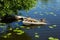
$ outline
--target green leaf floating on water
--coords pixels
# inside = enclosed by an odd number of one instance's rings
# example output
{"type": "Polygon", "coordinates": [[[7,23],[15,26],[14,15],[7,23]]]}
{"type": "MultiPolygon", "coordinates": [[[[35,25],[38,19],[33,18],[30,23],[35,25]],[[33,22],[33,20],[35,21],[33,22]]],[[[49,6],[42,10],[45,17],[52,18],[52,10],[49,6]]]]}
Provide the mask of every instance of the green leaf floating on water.
{"type": "Polygon", "coordinates": [[[52,37],[47,38],[50,40],[60,40],[58,38],[52,37]]]}
{"type": "Polygon", "coordinates": [[[9,30],[12,30],[12,28],[9,28],[9,30]]]}
{"type": "Polygon", "coordinates": [[[40,28],[40,26],[37,27],[40,28]]]}
{"type": "Polygon", "coordinates": [[[15,29],[15,30],[12,31],[16,32],[17,35],[20,35],[24,33],[24,31],[15,29]]]}
{"type": "Polygon", "coordinates": [[[25,26],[20,26],[20,28],[25,28],[25,26]]]}
{"type": "Polygon", "coordinates": [[[21,30],[18,30],[17,33],[19,35],[23,34],[25,32],[21,30]]]}
{"type": "Polygon", "coordinates": [[[39,34],[37,32],[34,34],[39,34]]]}
{"type": "Polygon", "coordinates": [[[9,33],[7,34],[8,36],[12,34],[13,33],[9,33]]]}
{"type": "Polygon", "coordinates": [[[17,31],[19,28],[16,28],[17,31]]]}
{"type": "Polygon", "coordinates": [[[5,36],[2,37],[7,38],[6,34],[5,36]]]}
{"type": "Polygon", "coordinates": [[[53,28],[53,26],[49,26],[49,28],[53,28]]]}
{"type": "Polygon", "coordinates": [[[4,26],[0,26],[0,28],[6,27],[4,26]]]}
{"type": "Polygon", "coordinates": [[[55,38],[55,40],[60,40],[57,38],[55,38]]]}
{"type": "Polygon", "coordinates": [[[39,38],[39,34],[38,36],[36,33],[35,38],[39,38]]]}
{"type": "Polygon", "coordinates": [[[58,25],[51,25],[55,27],[58,25]]]}
{"type": "Polygon", "coordinates": [[[49,26],[49,28],[55,28],[56,26],[57,25],[53,25],[49,26]]]}
{"type": "Polygon", "coordinates": [[[28,29],[30,29],[30,27],[25,28],[28,29]]]}
{"type": "Polygon", "coordinates": [[[54,40],[54,38],[52,37],[47,38],[50,40],[54,40]]]}

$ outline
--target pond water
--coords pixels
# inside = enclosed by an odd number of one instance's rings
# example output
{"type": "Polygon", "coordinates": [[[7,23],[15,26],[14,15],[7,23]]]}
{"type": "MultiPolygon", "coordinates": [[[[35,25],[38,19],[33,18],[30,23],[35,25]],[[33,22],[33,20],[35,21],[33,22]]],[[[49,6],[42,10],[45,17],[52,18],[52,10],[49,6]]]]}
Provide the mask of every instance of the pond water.
{"type": "MultiPolygon", "coordinates": [[[[42,19],[45,18],[47,23],[49,23],[47,25],[43,26],[37,26],[34,28],[28,30],[26,29],[21,29],[23,30],[29,35],[32,37],[32,40],[48,40],[49,37],[55,37],[60,39],[60,0],[48,0],[48,2],[38,1],[39,2],[35,5],[37,6],[27,12],[23,11],[19,11],[18,14],[18,16],[20,12],[21,12],[23,16],[28,16],[32,18],[34,18],[38,20],[40,20],[42,17],[42,19]],[[40,38],[35,38],[35,33],[38,33],[39,37],[40,38]],[[54,24],[55,27],[53,27],[54,24]]],[[[12,23],[14,24],[16,23],[12,23]]],[[[14,26],[16,25],[12,25],[14,26]]],[[[31,25],[31,27],[32,27],[32,26],[31,25]]]]}

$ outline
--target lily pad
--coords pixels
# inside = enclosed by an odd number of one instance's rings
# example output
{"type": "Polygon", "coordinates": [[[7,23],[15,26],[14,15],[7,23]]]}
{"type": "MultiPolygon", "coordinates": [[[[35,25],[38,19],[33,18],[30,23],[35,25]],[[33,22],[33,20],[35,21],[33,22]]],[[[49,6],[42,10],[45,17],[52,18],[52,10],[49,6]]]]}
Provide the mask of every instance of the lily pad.
{"type": "Polygon", "coordinates": [[[13,32],[17,32],[17,30],[13,30],[13,32]]]}
{"type": "Polygon", "coordinates": [[[12,28],[9,28],[9,30],[12,30],[12,28]]]}
{"type": "Polygon", "coordinates": [[[53,25],[49,26],[49,28],[55,28],[56,26],[57,25],[53,25]]]}
{"type": "Polygon", "coordinates": [[[13,33],[9,33],[6,35],[11,35],[13,33]]]}
{"type": "Polygon", "coordinates": [[[49,28],[53,28],[53,26],[49,26],[49,28]]]}
{"type": "Polygon", "coordinates": [[[39,34],[37,32],[34,34],[39,34]]]}
{"type": "Polygon", "coordinates": [[[4,26],[0,26],[0,28],[6,27],[4,26]]]}
{"type": "Polygon", "coordinates": [[[39,38],[39,35],[35,35],[35,38],[39,38]]]}
{"type": "Polygon", "coordinates": [[[52,37],[47,38],[50,40],[54,40],[54,38],[52,37]]]}
{"type": "Polygon", "coordinates": [[[17,31],[19,28],[16,28],[17,31]]]}
{"type": "Polygon", "coordinates": [[[40,28],[40,26],[37,27],[40,28]]]}
{"type": "Polygon", "coordinates": [[[54,27],[56,27],[56,25],[51,25],[54,27]]]}
{"type": "Polygon", "coordinates": [[[22,35],[24,33],[17,33],[17,35],[22,35]]]}
{"type": "Polygon", "coordinates": [[[24,33],[24,31],[20,31],[22,30],[18,31],[18,33],[16,34],[20,35],[24,33]]]}
{"type": "Polygon", "coordinates": [[[6,34],[5,36],[2,37],[7,38],[6,34]]]}
{"type": "Polygon", "coordinates": [[[30,29],[30,27],[25,28],[28,29],[30,29]]]}
{"type": "Polygon", "coordinates": [[[57,38],[55,38],[55,40],[60,40],[57,38]]]}
{"type": "Polygon", "coordinates": [[[50,40],[60,40],[58,38],[52,37],[47,38],[50,40]]]}
{"type": "Polygon", "coordinates": [[[25,28],[25,26],[20,26],[20,28],[25,28]]]}

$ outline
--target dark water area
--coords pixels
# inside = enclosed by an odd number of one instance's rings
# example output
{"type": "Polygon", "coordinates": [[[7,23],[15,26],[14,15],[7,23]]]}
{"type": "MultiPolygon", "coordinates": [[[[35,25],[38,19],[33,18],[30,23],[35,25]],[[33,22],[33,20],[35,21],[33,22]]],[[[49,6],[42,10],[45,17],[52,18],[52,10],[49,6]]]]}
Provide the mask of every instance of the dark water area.
{"type": "MultiPolygon", "coordinates": [[[[28,30],[26,29],[21,29],[23,30],[30,36],[32,37],[32,40],[48,40],[49,37],[55,37],[59,39],[60,39],[60,0],[47,0],[49,1],[45,3],[41,1],[37,1],[39,2],[35,5],[37,6],[27,12],[23,11],[20,11],[18,12],[18,16],[20,12],[22,13],[22,16],[26,16],[27,17],[28,16],[32,18],[34,18],[38,20],[40,20],[42,17],[42,19],[45,18],[47,23],[47,25],[43,26],[35,26],[35,27],[28,30]],[[35,38],[35,32],[36,34],[37,32],[40,37],[39,38],[35,38]],[[57,27],[53,28],[48,27],[52,25],[57,25],[55,26],[57,27]],[[39,27],[41,28],[38,28],[39,27]]],[[[10,24],[14,27],[16,27],[16,25],[14,25],[18,22],[15,22],[10,24]]],[[[34,27],[32,26],[31,26],[30,27],[34,27]]],[[[26,26],[28,27],[30,26],[26,26]]]]}

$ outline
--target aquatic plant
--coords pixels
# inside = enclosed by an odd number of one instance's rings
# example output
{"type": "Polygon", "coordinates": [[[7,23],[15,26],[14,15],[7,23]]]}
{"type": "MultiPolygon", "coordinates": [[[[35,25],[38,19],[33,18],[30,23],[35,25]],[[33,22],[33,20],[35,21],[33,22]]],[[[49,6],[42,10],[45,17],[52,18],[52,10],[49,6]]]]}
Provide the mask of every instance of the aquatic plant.
{"type": "Polygon", "coordinates": [[[25,28],[25,26],[20,26],[20,28],[25,28]]]}
{"type": "Polygon", "coordinates": [[[18,28],[14,29],[13,32],[15,32],[17,35],[21,35],[25,32],[23,31],[18,28]]]}
{"type": "Polygon", "coordinates": [[[0,37],[0,40],[13,40],[11,39],[18,40],[16,39],[21,40],[32,40],[30,36],[28,36],[23,30],[17,29],[13,29],[16,31],[11,30],[7,30],[9,31],[1,36],[3,37],[0,37]]]}
{"type": "Polygon", "coordinates": [[[29,30],[30,28],[31,27],[27,27],[25,28],[29,30]]]}
{"type": "Polygon", "coordinates": [[[16,28],[17,31],[19,28],[16,28]]]}
{"type": "Polygon", "coordinates": [[[58,38],[52,37],[47,38],[50,40],[60,40],[58,38]]]}
{"type": "Polygon", "coordinates": [[[39,38],[39,34],[38,36],[36,33],[35,38],[39,38]]]}
{"type": "Polygon", "coordinates": [[[6,35],[11,35],[13,33],[9,33],[6,35]]]}
{"type": "Polygon", "coordinates": [[[9,30],[14,30],[11,28],[9,28],[9,30]]]}
{"type": "Polygon", "coordinates": [[[37,32],[34,34],[39,34],[37,32]]]}
{"type": "Polygon", "coordinates": [[[37,27],[40,28],[40,26],[37,27]]]}
{"type": "Polygon", "coordinates": [[[50,28],[56,28],[56,25],[52,25],[50,26],[48,27],[50,28]]]}
{"type": "Polygon", "coordinates": [[[6,34],[5,36],[2,37],[7,38],[6,34]]]}

